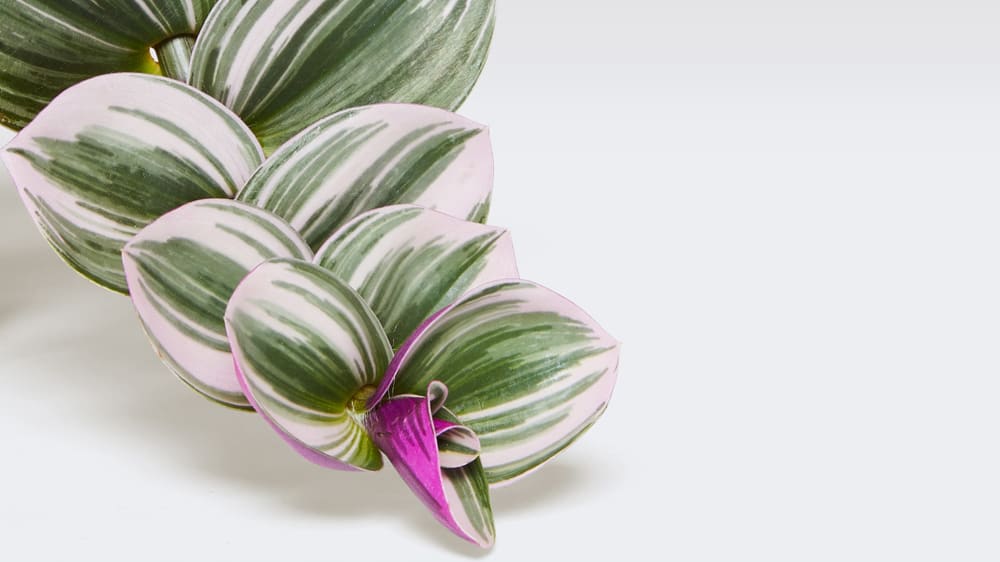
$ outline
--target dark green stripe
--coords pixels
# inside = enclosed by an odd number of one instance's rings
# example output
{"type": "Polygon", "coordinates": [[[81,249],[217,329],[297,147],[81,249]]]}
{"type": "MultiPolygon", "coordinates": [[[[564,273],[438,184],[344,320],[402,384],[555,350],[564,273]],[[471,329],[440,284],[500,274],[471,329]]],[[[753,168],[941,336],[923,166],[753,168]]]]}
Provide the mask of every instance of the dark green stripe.
{"type": "Polygon", "coordinates": [[[393,385],[393,392],[413,392],[428,385],[431,380],[439,380],[449,386],[448,408],[479,436],[488,464],[490,451],[498,451],[536,441],[543,444],[554,441],[563,445],[534,452],[525,458],[501,467],[486,467],[492,483],[518,475],[545,461],[573,439],[587,425],[569,429],[567,433],[553,433],[566,418],[573,403],[606,377],[614,374],[607,368],[587,373],[571,372],[587,362],[613,350],[599,332],[599,328],[545,309],[544,301],[522,299],[544,298],[544,289],[523,282],[511,282],[492,285],[469,295],[437,321],[411,350],[393,385]],[[496,410],[492,415],[481,417],[481,411],[496,410]]]}
{"type": "Polygon", "coordinates": [[[267,380],[275,392],[305,409],[341,415],[361,385],[375,383],[388,365],[389,355],[375,318],[365,311],[365,306],[358,296],[326,271],[306,263],[276,262],[268,266],[273,272],[282,267],[280,276],[267,290],[243,300],[234,300],[229,308],[229,322],[235,333],[244,358],[257,375],[267,380]],[[363,352],[364,364],[355,364],[351,358],[354,351],[335,348],[326,334],[319,332],[304,319],[308,311],[293,308],[301,306],[300,299],[304,299],[310,314],[318,312],[340,327],[350,338],[356,349],[363,352]],[[302,286],[306,283],[322,286],[325,292],[318,294],[302,286]],[[350,319],[340,310],[342,306],[351,314],[350,319]],[[361,374],[362,382],[355,380],[355,373],[361,374]],[[362,331],[355,331],[355,326],[360,326],[362,331]]]}
{"type": "Polygon", "coordinates": [[[460,500],[461,506],[450,506],[452,510],[460,509],[469,516],[469,520],[476,532],[491,545],[495,538],[495,530],[489,491],[488,480],[480,460],[476,460],[460,468],[441,468],[442,476],[452,483],[460,500]]]}
{"type": "Polygon", "coordinates": [[[76,83],[95,76],[115,72],[160,72],[148,53],[149,48],[172,36],[196,33],[213,5],[215,0],[196,0],[161,2],[148,1],[143,3],[153,8],[157,17],[151,18],[135,2],[94,2],[90,0],[26,0],[29,7],[9,0],[2,3],[0,22],[0,123],[16,130],[25,126],[59,93],[76,83]],[[185,2],[194,6],[195,28],[191,27],[184,9],[185,2]],[[78,32],[56,22],[30,8],[35,8],[83,32],[78,32]]]}
{"type": "MultiPolygon", "coordinates": [[[[228,323],[238,349],[237,358],[261,407],[276,420],[289,419],[305,424],[345,427],[350,430],[352,454],[340,460],[371,470],[381,467],[381,453],[370,439],[352,410],[355,396],[365,384],[374,384],[387,367],[390,351],[374,316],[356,293],[323,269],[298,260],[276,260],[262,266],[248,276],[231,300],[227,312],[228,323]],[[333,342],[335,335],[324,332],[307,320],[316,313],[331,321],[350,337],[349,349],[338,349],[333,342]],[[355,350],[361,352],[363,363],[359,364],[352,359],[355,350]],[[359,384],[356,374],[363,380],[359,384]]],[[[344,441],[338,439],[329,443],[308,443],[314,448],[331,452],[344,441]]]]}
{"type": "Polygon", "coordinates": [[[66,264],[89,280],[118,293],[127,294],[128,290],[121,264],[121,243],[114,243],[106,237],[97,235],[73,222],[66,219],[43,200],[26,191],[27,196],[36,207],[37,221],[46,240],[66,264]]]}
{"type": "Polygon", "coordinates": [[[377,266],[355,286],[380,319],[392,345],[396,348],[430,315],[452,302],[469,289],[488,263],[499,239],[505,234],[501,230],[485,230],[480,234],[462,239],[443,241],[454,233],[440,225],[441,214],[417,208],[407,207],[376,211],[346,226],[317,255],[316,262],[342,279],[354,279],[357,271],[372,255],[377,245],[390,237],[404,237],[403,241],[379,260],[377,266]],[[422,243],[406,242],[405,233],[426,235],[433,228],[440,228],[439,242],[422,243]]]}
{"type": "Polygon", "coordinates": [[[345,0],[327,3],[304,20],[296,20],[304,3],[290,4],[282,20],[262,31],[253,27],[265,12],[266,1],[222,0],[216,16],[207,23],[193,60],[191,83],[230,105],[253,129],[268,153],[317,120],[345,108],[390,101],[416,103],[451,109],[457,108],[471,90],[485,62],[493,27],[493,0],[430,0],[414,11],[407,3],[394,0],[345,0]],[[237,56],[249,47],[257,50],[246,82],[231,89],[227,82],[237,56]],[[290,40],[277,43],[285,33],[290,40]]]}
{"type": "MultiPolygon", "coordinates": [[[[268,210],[296,225],[309,244],[316,249],[344,224],[365,211],[400,203],[418,203],[430,187],[455,161],[471,140],[484,132],[480,127],[469,128],[443,122],[426,125],[405,132],[368,162],[358,162],[358,154],[372,150],[369,144],[386,142],[388,123],[378,121],[353,126],[338,114],[310,129],[308,133],[285,146],[263,165],[238,195],[238,199],[268,210]],[[361,164],[367,164],[353,176],[342,174],[351,166],[352,171],[361,164]],[[305,208],[315,206],[317,210],[304,217],[305,208]],[[274,186],[269,194],[263,190],[268,183],[274,186]],[[338,184],[329,183],[336,175],[338,184]]],[[[484,208],[481,204],[469,214],[478,219],[485,219],[484,208]]],[[[361,118],[379,109],[369,108],[349,112],[361,118]]]]}
{"type": "Polygon", "coordinates": [[[546,462],[565,449],[588,430],[604,412],[607,404],[602,404],[587,420],[549,446],[531,455],[513,462],[492,466],[485,473],[490,484],[497,484],[520,476],[546,462]]]}

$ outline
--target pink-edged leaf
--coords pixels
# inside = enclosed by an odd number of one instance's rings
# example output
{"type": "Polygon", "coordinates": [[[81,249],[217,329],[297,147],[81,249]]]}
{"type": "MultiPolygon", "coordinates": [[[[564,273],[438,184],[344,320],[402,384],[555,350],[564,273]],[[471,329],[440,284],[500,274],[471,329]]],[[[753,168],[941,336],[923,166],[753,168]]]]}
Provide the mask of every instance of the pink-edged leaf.
{"type": "MultiPolygon", "coordinates": [[[[110,74],[88,80],[65,90],[0,152],[26,207],[46,239],[68,265],[98,284],[120,293],[128,292],[121,260],[122,247],[141,229],[167,212],[197,199],[233,197],[264,158],[259,144],[239,118],[212,98],[173,79],[137,74],[110,74]]],[[[7,94],[0,86],[0,97],[7,94]]]]}
{"type": "Polygon", "coordinates": [[[311,250],[291,227],[270,213],[227,199],[208,199],[189,203],[161,217],[143,229],[124,247],[123,262],[130,295],[146,332],[158,355],[177,376],[203,395],[229,406],[247,408],[248,402],[236,378],[224,323],[224,313],[229,299],[236,287],[249,271],[268,259],[279,257],[311,258],[311,250]]]}
{"type": "Polygon", "coordinates": [[[362,424],[367,402],[385,371],[391,352],[385,336],[374,314],[355,291],[324,269],[292,258],[267,261],[250,273],[234,291],[225,314],[227,332],[241,382],[254,407],[273,424],[285,440],[312,461],[317,461],[314,451],[359,469],[376,470],[382,466],[381,455],[362,424]]]}
{"type": "Polygon", "coordinates": [[[411,205],[396,205],[366,212],[342,227],[317,251],[315,262],[331,271],[358,291],[379,318],[392,345],[397,348],[428,316],[452,302],[473,287],[492,281],[518,277],[511,235],[504,229],[462,220],[433,210],[411,205]]]}
{"type": "Polygon", "coordinates": [[[193,52],[190,83],[223,101],[248,123],[269,151],[318,120],[337,111],[375,102],[392,101],[419,103],[450,109],[457,108],[468,94],[484,65],[493,30],[494,0],[308,0],[221,0],[206,22],[193,52]]]}
{"type": "Polygon", "coordinates": [[[371,404],[387,396],[422,393],[433,379],[445,383],[449,390],[447,408],[480,438],[482,464],[491,485],[502,485],[533,471],[569,445],[596,421],[606,408],[615,384],[618,359],[618,343],[581,309],[558,294],[527,280],[506,280],[479,287],[425,321],[398,350],[371,404]]]}
{"type": "Polygon", "coordinates": [[[334,457],[319,451],[302,443],[293,435],[286,431],[265,412],[254,399],[246,378],[239,366],[239,363],[234,360],[234,369],[241,388],[253,409],[257,411],[272,429],[294,450],[308,461],[325,468],[346,471],[359,471],[359,468],[341,461],[334,457]]]}
{"type": "Polygon", "coordinates": [[[257,171],[238,195],[238,199],[280,215],[301,233],[314,250],[351,219],[369,210],[397,204],[415,204],[476,222],[484,222],[487,216],[493,181],[493,155],[488,131],[484,126],[452,113],[437,108],[406,104],[378,104],[348,109],[316,122],[276,150],[257,171]]]}
{"type": "Polygon", "coordinates": [[[464,466],[478,458],[481,453],[481,444],[477,435],[470,429],[455,422],[450,422],[439,419],[434,419],[434,426],[438,444],[440,463],[443,468],[456,468],[464,466]]]}

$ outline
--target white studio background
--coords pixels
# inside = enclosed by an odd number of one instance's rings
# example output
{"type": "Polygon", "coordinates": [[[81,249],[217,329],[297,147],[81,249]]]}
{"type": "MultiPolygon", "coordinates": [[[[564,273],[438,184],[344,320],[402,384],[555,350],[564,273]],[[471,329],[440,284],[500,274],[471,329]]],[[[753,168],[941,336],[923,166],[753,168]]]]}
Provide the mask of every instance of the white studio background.
{"type": "Polygon", "coordinates": [[[172,378],[144,340],[128,300],[92,286],[63,266],[38,235],[7,181],[0,193],[0,559],[7,560],[520,560],[995,560],[1000,558],[1000,266],[1000,4],[984,1],[678,1],[500,0],[497,34],[486,73],[461,113],[491,125],[498,166],[492,223],[512,228],[523,274],[573,298],[625,343],[618,387],[608,412],[593,430],[542,472],[494,495],[499,544],[485,555],[440,529],[390,468],[374,476],[327,472],[296,457],[260,420],[213,406],[172,378]]]}

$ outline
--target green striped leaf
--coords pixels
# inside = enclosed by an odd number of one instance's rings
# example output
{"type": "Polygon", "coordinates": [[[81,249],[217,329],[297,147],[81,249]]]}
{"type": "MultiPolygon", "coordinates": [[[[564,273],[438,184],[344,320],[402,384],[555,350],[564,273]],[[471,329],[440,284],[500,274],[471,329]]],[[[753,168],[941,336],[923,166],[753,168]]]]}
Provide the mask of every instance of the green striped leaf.
{"type": "Polygon", "coordinates": [[[128,71],[160,73],[148,50],[171,37],[196,34],[216,0],[119,0],[112,2],[95,2],[91,0],[0,0],[0,124],[16,129],[24,127],[59,93],[78,82],[103,74],[128,71]]]}
{"type": "Polygon", "coordinates": [[[328,269],[357,290],[378,316],[394,348],[398,347],[428,316],[451,303],[471,288],[494,280],[518,277],[510,235],[505,230],[460,220],[438,212],[410,205],[400,205],[375,210],[361,215],[343,227],[318,251],[315,262],[328,269]]]}
{"type": "Polygon", "coordinates": [[[449,514],[465,539],[483,548],[491,548],[496,540],[496,529],[493,523],[493,509],[490,503],[490,485],[480,456],[482,451],[478,435],[471,429],[462,425],[457,416],[443,405],[448,395],[448,387],[439,381],[432,381],[427,390],[428,405],[433,414],[434,430],[437,437],[438,462],[441,466],[441,485],[445,501],[450,508],[449,514]],[[443,388],[443,393],[435,395],[435,391],[440,392],[443,388]]]}
{"type": "Polygon", "coordinates": [[[294,230],[281,220],[266,212],[228,199],[211,199],[190,203],[165,215],[140,231],[125,247],[123,255],[124,267],[132,300],[148,336],[159,356],[178,377],[205,396],[229,406],[244,408],[250,407],[235,374],[224,322],[225,307],[236,287],[249,271],[264,261],[278,257],[310,258],[312,253],[294,230]]]}
{"type": "MultiPolygon", "coordinates": [[[[489,481],[481,459],[481,446],[478,436],[470,428],[460,425],[460,421],[452,411],[442,405],[447,394],[447,390],[439,405],[430,404],[433,413],[442,479],[442,487],[447,504],[451,506],[450,515],[467,539],[484,548],[489,548],[494,544],[496,535],[489,489],[489,481]]],[[[445,385],[435,380],[432,385],[445,385]]]]}
{"type": "Polygon", "coordinates": [[[434,404],[430,404],[430,408],[434,415],[434,424],[439,455],[439,465],[444,468],[457,468],[462,467],[477,459],[481,453],[481,446],[478,436],[469,428],[461,425],[457,417],[449,410],[440,406],[435,408],[434,404]]]}
{"type": "Polygon", "coordinates": [[[441,468],[442,487],[448,503],[452,507],[451,514],[457,526],[461,528],[466,538],[482,548],[491,548],[495,541],[495,527],[489,493],[489,484],[481,459],[478,458],[468,464],[457,468],[441,468]]]}
{"type": "Polygon", "coordinates": [[[232,197],[259,164],[263,156],[253,136],[231,112],[207,96],[175,80],[138,74],[115,74],[95,78],[72,87],[58,97],[8,145],[2,156],[33,219],[54,249],[70,266],[100,285],[123,293],[127,291],[120,250],[140,229],[167,212],[195,199],[232,197]]]}
{"type": "Polygon", "coordinates": [[[229,303],[225,318],[236,364],[257,409],[283,432],[308,448],[360,469],[373,470],[382,467],[381,455],[363,427],[366,404],[386,369],[392,351],[375,316],[357,293],[326,270],[306,262],[291,260],[272,260],[258,267],[238,286],[229,303]]]}
{"type": "Polygon", "coordinates": [[[455,110],[468,94],[482,70],[493,33],[494,0],[422,0],[418,3],[399,0],[222,0],[205,25],[194,50],[190,83],[226,103],[252,127],[268,153],[316,120],[346,108],[390,101],[425,104],[455,110]]]}
{"type": "Polygon", "coordinates": [[[271,156],[238,195],[239,199],[277,214],[298,229],[313,248],[317,248],[341,226],[362,212],[399,203],[412,203],[478,222],[485,222],[493,179],[493,159],[489,135],[484,127],[447,111],[425,106],[402,104],[379,104],[343,111],[318,122],[284,145],[271,156]]]}
{"type": "Polygon", "coordinates": [[[478,288],[424,324],[398,352],[374,400],[384,395],[391,387],[393,394],[421,394],[434,379],[448,386],[447,406],[463,425],[474,431],[480,440],[482,462],[490,485],[504,484],[536,468],[569,445],[603,413],[615,383],[619,344],[580,309],[554,292],[527,281],[501,281],[478,288]]]}

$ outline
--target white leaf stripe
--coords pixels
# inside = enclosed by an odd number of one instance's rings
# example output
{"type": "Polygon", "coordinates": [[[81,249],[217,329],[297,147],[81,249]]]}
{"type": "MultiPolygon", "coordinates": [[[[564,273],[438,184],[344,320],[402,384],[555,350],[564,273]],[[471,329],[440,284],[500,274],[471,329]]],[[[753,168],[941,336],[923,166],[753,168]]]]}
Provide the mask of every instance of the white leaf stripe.
{"type": "Polygon", "coordinates": [[[150,48],[171,37],[197,34],[215,0],[126,0],[118,2],[96,2],[85,0],[0,0],[0,124],[21,129],[58,94],[74,84],[98,75],[126,71],[159,72],[148,52],[150,48]]]}
{"type": "Polygon", "coordinates": [[[441,468],[442,486],[448,505],[453,506],[450,512],[457,525],[478,545],[484,548],[490,548],[495,543],[495,529],[489,493],[489,485],[481,459],[477,459],[459,468],[441,468]]]}
{"type": "Polygon", "coordinates": [[[308,461],[323,467],[336,470],[357,471],[358,467],[340,461],[306,445],[280,427],[255,400],[245,376],[241,370],[238,361],[234,361],[235,372],[240,383],[241,388],[254,410],[261,414],[262,419],[296,452],[308,461]]]}
{"type": "Polygon", "coordinates": [[[193,202],[167,214],[140,231],[125,247],[123,254],[124,269],[132,299],[147,334],[154,347],[174,373],[193,388],[212,399],[234,407],[249,406],[235,375],[224,323],[224,312],[232,292],[249,271],[266,260],[277,257],[311,258],[311,251],[292,228],[267,212],[225,198],[193,202]]]}
{"type": "Polygon", "coordinates": [[[374,310],[394,347],[398,347],[427,317],[455,300],[470,288],[492,281],[518,277],[511,238],[505,230],[460,220],[438,212],[410,205],[398,205],[374,210],[359,216],[339,230],[317,253],[315,261],[355,288],[374,310]]]}
{"type": "Polygon", "coordinates": [[[258,267],[243,280],[231,298],[225,316],[227,328],[235,359],[261,412],[281,429],[305,445],[358,468],[371,470],[381,467],[381,455],[365,431],[362,422],[365,401],[385,370],[391,351],[375,316],[358,294],[327,271],[306,262],[294,260],[271,260],[258,267]]]}
{"type": "Polygon", "coordinates": [[[168,211],[194,200],[232,196],[236,189],[244,184],[263,157],[259,144],[238,118],[214,100],[189,87],[169,79],[136,74],[114,74],[88,80],[64,92],[7,146],[2,156],[32,216],[48,240],[70,265],[92,280],[117,292],[127,291],[121,264],[121,248],[143,227],[168,211]]]}
{"type": "MultiPolygon", "coordinates": [[[[459,421],[448,408],[439,408],[433,420],[438,448],[440,466],[447,468],[458,468],[466,465],[479,457],[481,450],[481,444],[478,437],[470,428],[460,425],[459,421]]],[[[434,411],[430,386],[428,392],[428,399],[432,412],[434,411]]]]}
{"type": "Polygon", "coordinates": [[[464,100],[481,72],[493,32],[494,0],[424,0],[418,3],[395,0],[290,0],[282,3],[263,0],[221,0],[196,43],[190,83],[223,101],[248,122],[269,152],[318,119],[343,109],[386,101],[418,103],[454,110],[464,100]]]}
{"type": "Polygon", "coordinates": [[[392,394],[411,393],[437,379],[449,386],[448,408],[481,439],[483,465],[490,483],[497,486],[526,474],[562,450],[591,425],[605,409],[615,383],[619,345],[582,310],[550,290],[526,281],[501,281],[478,288],[428,322],[394,362],[399,372],[391,368],[386,376],[395,378],[391,385],[392,394]]]}
{"type": "Polygon", "coordinates": [[[277,150],[254,175],[239,194],[239,199],[270,211],[282,217],[300,231],[313,248],[317,248],[341,226],[359,214],[372,209],[400,203],[410,203],[434,209],[464,219],[484,220],[493,181],[493,159],[489,135],[484,127],[450,112],[430,107],[404,104],[380,104],[343,111],[315,124],[277,150]]]}

